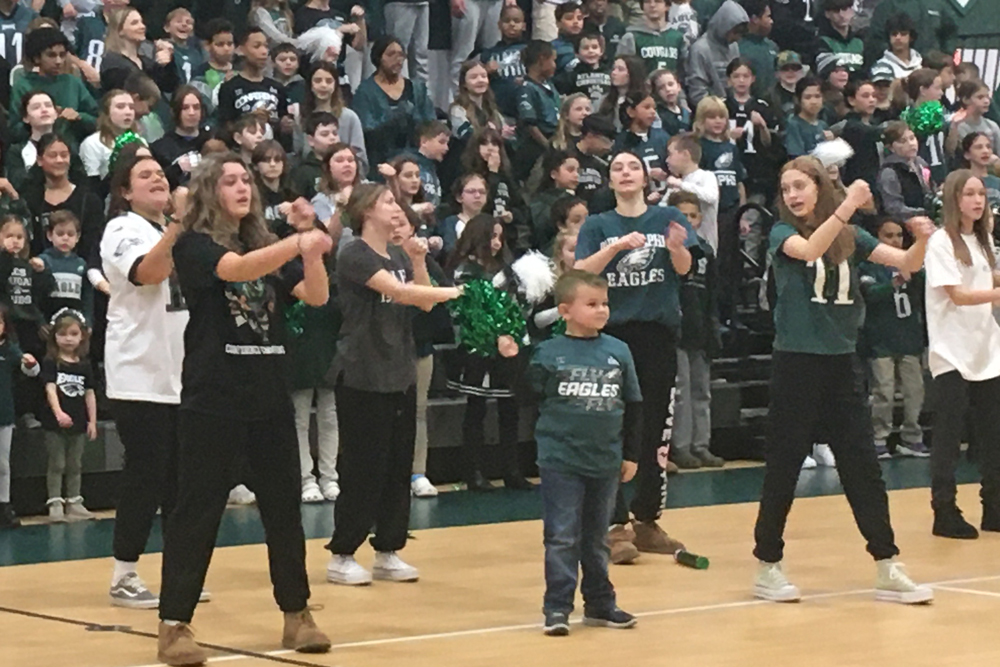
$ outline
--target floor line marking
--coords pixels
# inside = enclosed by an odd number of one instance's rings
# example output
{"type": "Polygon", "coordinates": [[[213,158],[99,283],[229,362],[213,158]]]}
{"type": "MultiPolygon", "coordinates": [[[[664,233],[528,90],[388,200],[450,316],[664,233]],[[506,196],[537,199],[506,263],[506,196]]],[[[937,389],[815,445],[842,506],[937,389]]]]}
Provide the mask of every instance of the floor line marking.
{"type": "Polygon", "coordinates": [[[983,596],[996,598],[1000,598],[1000,593],[992,591],[987,591],[940,585],[934,585],[933,588],[946,591],[983,596]]]}
{"type": "MultiPolygon", "coordinates": [[[[432,640],[484,635],[515,631],[537,629],[542,627],[542,623],[525,623],[474,629],[453,631],[332,644],[331,651],[432,640]]],[[[733,609],[778,604],[782,604],[764,600],[752,599],[738,601],[641,612],[634,615],[641,618],[733,609]]],[[[873,588],[811,594],[802,596],[803,602],[875,593],[873,588]]],[[[953,584],[975,583],[1000,579],[999,574],[977,577],[948,580],[926,584],[931,587],[949,590],[946,586],[953,584]]],[[[230,655],[209,658],[208,663],[226,662],[254,656],[230,655]]],[[[295,651],[285,649],[260,654],[270,656],[286,655],[295,651]]],[[[166,667],[161,663],[151,663],[129,667],[166,667]]],[[[571,624],[581,624],[580,618],[571,620],[571,624]]],[[[970,590],[960,592],[983,592],[970,590]]]]}

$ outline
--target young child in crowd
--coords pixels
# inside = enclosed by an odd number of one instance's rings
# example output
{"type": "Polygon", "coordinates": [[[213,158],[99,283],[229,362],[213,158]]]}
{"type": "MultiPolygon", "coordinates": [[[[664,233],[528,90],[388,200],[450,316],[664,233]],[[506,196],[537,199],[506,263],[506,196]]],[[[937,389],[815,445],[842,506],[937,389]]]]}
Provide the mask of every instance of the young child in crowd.
{"type": "Polygon", "coordinates": [[[667,17],[667,7],[669,3],[665,0],[642,0],[643,25],[638,27],[629,27],[622,39],[616,52],[620,55],[637,55],[643,60],[647,73],[662,69],[678,72],[680,64],[686,61],[685,37],[679,30],[669,27],[667,17]]]}
{"type": "Polygon", "coordinates": [[[251,163],[254,150],[266,137],[266,125],[259,113],[247,113],[233,123],[232,140],[235,147],[241,156],[247,163],[251,163]]]}
{"type": "Polygon", "coordinates": [[[555,15],[558,31],[558,37],[551,43],[556,52],[556,73],[563,73],[569,68],[576,57],[576,44],[583,28],[584,20],[583,9],[579,3],[570,1],[558,5],[555,9],[555,15]]]}
{"type": "Polygon", "coordinates": [[[737,146],[743,166],[747,173],[746,189],[748,199],[767,206],[775,200],[777,179],[782,157],[775,147],[779,123],[769,103],[753,94],[756,78],[750,62],[740,57],[729,64],[726,71],[731,91],[726,100],[726,105],[731,127],[730,133],[737,146]]]}
{"type": "Polygon", "coordinates": [[[1000,126],[985,116],[988,112],[991,104],[991,90],[982,80],[972,80],[960,83],[957,87],[957,97],[963,107],[952,116],[951,125],[946,144],[949,155],[954,155],[962,139],[972,132],[980,132],[990,137],[993,143],[993,150],[995,154],[1000,154],[1000,126]]]}
{"type": "Polygon", "coordinates": [[[47,482],[49,519],[56,522],[93,518],[93,514],[85,507],[81,492],[83,450],[87,439],[94,441],[97,437],[97,416],[94,374],[87,357],[89,346],[90,332],[82,315],[73,309],[63,309],[55,314],[51,322],[47,343],[47,354],[41,365],[41,378],[45,385],[46,398],[49,409],[41,415],[48,455],[47,482]]]}
{"type": "Polygon", "coordinates": [[[96,131],[81,143],[79,152],[86,174],[96,180],[107,178],[110,155],[116,138],[127,130],[136,131],[136,117],[135,104],[131,95],[123,90],[115,89],[105,94],[101,102],[96,131]]]}
{"type": "MultiPolygon", "coordinates": [[[[944,102],[943,91],[943,78],[935,69],[921,68],[913,73],[905,80],[904,88],[911,101],[910,109],[915,110],[922,105],[932,102],[944,102]]],[[[939,130],[917,135],[918,153],[931,169],[931,175],[935,183],[943,183],[948,173],[948,163],[945,141],[945,126],[939,130]]],[[[950,68],[944,68],[951,72],[950,68]]]]}
{"type": "Polygon", "coordinates": [[[468,144],[461,160],[463,175],[477,174],[484,179],[487,185],[487,197],[482,211],[490,214],[499,219],[505,226],[504,235],[508,247],[519,253],[531,247],[531,236],[529,214],[526,209],[519,185],[513,177],[513,173],[501,133],[493,128],[488,128],[482,132],[474,135],[468,144]]]}
{"type": "Polygon", "coordinates": [[[656,100],[659,125],[669,136],[674,136],[683,132],[690,131],[692,122],[691,115],[688,108],[680,104],[681,84],[677,74],[669,70],[659,69],[652,73],[650,77],[650,86],[656,100]]]}
{"type": "Polygon", "coordinates": [[[610,64],[604,61],[604,39],[596,29],[586,29],[577,39],[576,61],[555,76],[554,82],[560,93],[566,96],[582,93],[590,99],[592,108],[597,109],[611,90],[610,64]]]}
{"type": "Polygon", "coordinates": [[[629,629],[636,624],[636,617],[617,607],[614,589],[608,577],[609,550],[605,540],[619,483],[629,482],[636,474],[642,429],[640,414],[641,396],[634,361],[627,344],[601,333],[609,318],[607,281],[600,276],[575,269],[561,276],[555,288],[559,312],[566,322],[566,333],[539,344],[532,358],[529,372],[533,390],[541,398],[539,419],[535,427],[542,492],[545,556],[544,634],[551,636],[568,636],[579,567],[583,569],[584,625],[629,629]]]}
{"type": "Polygon", "coordinates": [[[178,7],[167,13],[164,30],[173,46],[173,58],[178,71],[180,85],[190,83],[196,70],[205,62],[205,54],[200,42],[194,35],[195,21],[189,10],[183,7],[178,7]]]}
{"type": "Polygon", "coordinates": [[[296,232],[288,223],[282,205],[295,198],[288,185],[288,156],[279,143],[272,140],[266,140],[261,142],[253,152],[252,165],[256,173],[256,180],[261,199],[264,216],[270,230],[280,238],[284,238],[296,232]]]}
{"type": "Polygon", "coordinates": [[[898,119],[900,110],[893,102],[892,90],[896,80],[893,75],[891,68],[883,64],[877,64],[872,66],[869,79],[874,87],[876,100],[875,109],[872,115],[872,124],[879,127],[893,120],[898,119]]]}
{"type": "Polygon", "coordinates": [[[204,35],[206,42],[207,58],[203,64],[193,70],[191,82],[201,92],[210,113],[217,107],[217,92],[222,83],[232,76],[233,71],[233,58],[235,50],[234,41],[234,28],[230,22],[221,18],[209,20],[204,29],[204,35]]]}
{"type": "Polygon", "coordinates": [[[86,276],[87,262],[75,253],[75,249],[80,238],[81,224],[74,214],[67,210],[57,210],[52,213],[48,220],[47,238],[51,246],[41,253],[40,257],[45,264],[46,270],[53,276],[53,288],[47,298],[44,314],[48,317],[65,308],[73,309],[83,314],[85,318],[92,319],[93,307],[93,288],[86,276]]]}
{"type": "Polygon", "coordinates": [[[34,356],[24,353],[17,344],[16,335],[12,327],[8,307],[0,304],[0,530],[19,527],[20,521],[14,511],[10,496],[11,478],[10,457],[15,418],[15,408],[13,388],[13,374],[18,367],[28,377],[38,376],[40,368],[34,356]]]}
{"type": "MultiPolygon", "coordinates": [[[[1000,214],[1000,177],[990,172],[990,168],[995,166],[997,159],[996,153],[994,153],[992,140],[990,136],[980,132],[972,132],[963,139],[961,145],[961,151],[965,161],[973,174],[983,182],[986,190],[988,206],[994,211],[994,220],[1000,214]]],[[[994,236],[1000,233],[994,226],[994,236]]]]}
{"type": "Polygon", "coordinates": [[[918,154],[917,138],[911,129],[902,121],[893,121],[887,125],[883,133],[883,143],[891,152],[884,160],[878,176],[878,193],[883,212],[893,220],[902,223],[914,216],[927,214],[928,208],[927,198],[934,190],[931,170],[927,164],[918,154]]]}
{"type": "Polygon", "coordinates": [[[699,200],[699,219],[698,238],[706,241],[714,254],[718,250],[719,234],[718,228],[719,182],[713,172],[700,168],[702,153],[702,145],[694,133],[687,132],[671,137],[668,143],[668,153],[667,160],[671,174],[667,179],[668,197],[678,190],[693,194],[699,200]]]}
{"type": "Polygon", "coordinates": [[[426,200],[436,207],[440,205],[442,196],[441,180],[438,175],[438,166],[444,159],[448,152],[451,132],[447,125],[442,121],[434,120],[422,124],[418,127],[417,136],[418,149],[416,153],[416,159],[420,169],[420,177],[426,200]]]}
{"type": "Polygon", "coordinates": [[[881,144],[881,128],[873,122],[873,116],[876,110],[877,100],[875,87],[870,81],[850,81],[845,89],[845,97],[848,105],[851,110],[842,122],[830,129],[833,133],[846,141],[854,151],[853,156],[847,160],[842,169],[843,183],[851,183],[859,179],[873,184],[876,180],[883,152],[881,144]]]}
{"type": "Polygon", "coordinates": [[[472,134],[490,128],[507,133],[514,128],[508,124],[501,112],[489,82],[489,72],[487,65],[477,60],[467,60],[459,70],[458,92],[449,110],[449,118],[454,135],[459,139],[465,140],[472,134]]]}
{"type": "Polygon", "coordinates": [[[269,52],[266,37],[261,29],[250,27],[240,38],[239,48],[242,56],[240,71],[220,85],[218,92],[217,118],[220,123],[231,123],[242,115],[257,111],[266,119],[271,131],[271,136],[285,144],[286,138],[290,146],[291,134],[294,128],[294,118],[289,114],[287,94],[283,86],[264,74],[269,58],[269,52]]]}
{"type": "MultiPolygon", "coordinates": [[[[271,58],[273,62],[273,70],[272,77],[285,88],[289,105],[302,105],[305,96],[306,81],[299,72],[300,62],[298,52],[294,44],[288,43],[282,43],[271,49],[271,58]]],[[[302,107],[296,107],[293,111],[297,111],[302,107]]]]}
{"type": "MultiPolygon", "coordinates": [[[[941,95],[940,100],[945,109],[947,116],[959,110],[961,101],[957,98],[956,90],[957,81],[953,55],[934,50],[925,54],[922,64],[922,68],[927,68],[933,71],[940,80],[941,95]]],[[[909,98],[915,99],[912,93],[909,98]]]]}
{"type": "Polygon", "coordinates": [[[527,75],[522,59],[522,52],[527,46],[524,36],[526,24],[523,11],[516,5],[505,4],[501,11],[499,26],[502,39],[494,46],[484,49],[481,54],[482,61],[487,64],[490,80],[490,85],[502,113],[507,119],[516,119],[518,115],[517,104],[518,92],[527,75]]]}
{"type": "Polygon", "coordinates": [[[551,141],[551,148],[558,150],[570,150],[581,138],[583,121],[592,113],[591,99],[584,93],[577,92],[563,96],[557,129],[551,141]]]}
{"type": "MultiPolygon", "coordinates": [[[[467,400],[463,425],[463,444],[467,457],[465,472],[468,489],[476,491],[487,491],[494,488],[483,474],[485,436],[486,399],[497,398],[497,405],[500,449],[505,487],[520,490],[533,488],[520,471],[517,454],[519,407],[514,398],[513,389],[518,370],[517,357],[520,343],[507,334],[497,338],[495,354],[485,356],[459,347],[461,362],[448,383],[448,387],[465,394],[467,400]]],[[[470,219],[461,233],[448,264],[458,286],[480,278],[492,282],[495,276],[511,267],[512,256],[504,244],[502,223],[487,214],[479,214],[470,219]]]]}
{"type": "Polygon", "coordinates": [[[442,237],[444,255],[450,256],[467,225],[473,218],[481,214],[487,202],[488,189],[485,177],[475,173],[462,175],[453,185],[453,197],[457,205],[458,213],[442,220],[436,235],[442,237]]]}
{"type": "MultiPolygon", "coordinates": [[[[678,365],[671,446],[671,458],[680,469],[697,469],[703,467],[723,467],[724,461],[709,451],[711,436],[710,406],[711,402],[710,375],[711,360],[717,347],[718,325],[715,304],[717,299],[718,279],[714,250],[699,234],[698,245],[690,248],[692,256],[692,270],[682,278],[680,296],[682,319],[681,332],[677,347],[678,365]]],[[[681,190],[671,192],[667,202],[669,206],[674,206],[684,214],[693,229],[698,232],[701,226],[701,203],[694,194],[681,190]]]]}
{"type": "Polygon", "coordinates": [[[334,145],[340,142],[338,118],[330,112],[313,112],[304,122],[306,144],[310,149],[292,170],[290,176],[290,186],[293,192],[310,200],[315,196],[325,161],[329,158],[330,150],[334,145]]]}
{"type": "Polygon", "coordinates": [[[788,117],[785,126],[785,146],[788,157],[792,158],[809,154],[820,142],[834,138],[826,123],[820,117],[823,106],[822,84],[819,79],[810,75],[799,80],[795,87],[795,114],[788,117]]]}
{"type": "Polygon", "coordinates": [[[886,22],[885,31],[888,35],[890,48],[885,50],[884,55],[874,64],[891,68],[893,79],[904,79],[922,66],[923,58],[912,46],[916,38],[916,30],[912,19],[906,14],[900,13],[890,17],[886,22]]]}
{"type": "Polygon", "coordinates": [[[654,127],[658,117],[655,99],[648,94],[627,97],[621,108],[621,122],[624,129],[619,135],[613,152],[628,150],[640,156],[647,168],[650,181],[650,191],[646,201],[656,203],[661,200],[666,189],[666,165],[664,161],[669,136],[665,131],[654,127]]]}
{"type": "Polygon", "coordinates": [[[551,244],[558,230],[552,218],[556,203],[565,197],[574,196],[579,177],[579,164],[575,156],[567,151],[551,150],[542,159],[542,178],[538,191],[532,196],[530,209],[533,239],[532,246],[547,254],[551,251],[551,244]]]}
{"type": "MultiPolygon", "coordinates": [[[[876,450],[880,459],[891,458],[887,441],[893,429],[893,416],[898,375],[903,401],[903,419],[896,454],[927,458],[931,453],[923,441],[923,430],[919,423],[924,397],[922,358],[926,350],[924,308],[924,271],[910,273],[870,262],[863,262],[858,267],[861,293],[866,307],[862,336],[868,353],[872,380],[872,417],[876,450]]],[[[884,219],[879,226],[877,237],[880,242],[896,248],[903,249],[903,227],[893,219],[884,219]]]]}
{"type": "Polygon", "coordinates": [[[805,75],[802,60],[799,54],[793,51],[783,51],[778,54],[776,62],[777,70],[777,80],[770,92],[772,107],[776,109],[783,126],[787,123],[787,119],[795,113],[798,97],[796,93],[797,84],[805,75]]]}
{"type": "Polygon", "coordinates": [[[550,80],[556,72],[556,52],[549,43],[533,39],[525,48],[522,54],[522,61],[527,71],[527,76],[517,95],[518,138],[520,145],[515,162],[515,177],[519,180],[524,180],[530,172],[534,164],[548,146],[557,128],[559,119],[560,97],[550,80]]]}

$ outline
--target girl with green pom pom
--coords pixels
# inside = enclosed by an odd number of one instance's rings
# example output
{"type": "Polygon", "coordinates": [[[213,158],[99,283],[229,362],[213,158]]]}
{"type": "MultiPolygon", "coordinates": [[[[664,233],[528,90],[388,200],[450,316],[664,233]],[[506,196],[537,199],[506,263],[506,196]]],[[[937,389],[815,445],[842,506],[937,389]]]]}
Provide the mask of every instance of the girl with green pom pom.
{"type": "Polygon", "coordinates": [[[945,148],[945,123],[944,110],[941,104],[943,90],[940,76],[934,69],[922,68],[912,73],[904,82],[905,91],[912,102],[911,107],[904,112],[903,118],[916,135],[919,143],[918,155],[930,166],[932,178],[935,183],[943,183],[948,173],[947,156],[945,148]]]}
{"type": "Polygon", "coordinates": [[[456,284],[485,283],[485,308],[479,313],[458,311],[456,319],[460,327],[459,339],[460,347],[455,356],[448,386],[467,396],[467,402],[463,425],[463,444],[466,454],[466,481],[470,490],[485,491],[494,489],[482,472],[485,441],[486,398],[497,398],[500,447],[504,463],[504,479],[506,488],[529,489],[533,487],[520,472],[517,459],[518,405],[514,398],[514,388],[519,370],[517,359],[519,347],[515,329],[523,336],[524,322],[518,307],[506,310],[487,301],[493,292],[494,278],[509,269],[512,258],[504,240],[502,223],[491,215],[479,214],[470,219],[458,240],[447,267],[453,272],[456,284]],[[509,320],[497,322],[509,314],[509,320]]]}

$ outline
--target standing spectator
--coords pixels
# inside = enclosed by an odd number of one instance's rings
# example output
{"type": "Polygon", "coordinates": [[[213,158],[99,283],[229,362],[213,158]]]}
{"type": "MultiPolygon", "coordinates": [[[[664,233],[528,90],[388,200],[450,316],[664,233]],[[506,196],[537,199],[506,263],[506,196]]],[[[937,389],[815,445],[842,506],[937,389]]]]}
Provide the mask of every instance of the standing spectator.
{"type": "Polygon", "coordinates": [[[223,19],[216,18],[208,21],[204,29],[205,41],[207,53],[207,59],[202,65],[194,70],[191,83],[197,88],[202,95],[209,112],[214,112],[217,100],[217,92],[222,83],[230,77],[233,70],[233,63],[235,34],[232,24],[223,19]]]}
{"type": "Polygon", "coordinates": [[[912,47],[917,37],[913,22],[908,14],[898,14],[889,18],[886,23],[886,29],[889,39],[889,46],[875,65],[888,66],[892,71],[893,79],[904,79],[922,66],[922,55],[912,47]]]}
{"type": "Polygon", "coordinates": [[[401,74],[405,55],[401,42],[391,36],[382,36],[373,43],[371,51],[371,62],[376,68],[375,73],[360,84],[351,105],[359,117],[365,134],[365,146],[368,153],[369,173],[373,174],[378,165],[391,159],[396,153],[414,145],[416,128],[421,123],[435,120],[435,113],[424,83],[404,78],[401,74]]]}
{"type": "Polygon", "coordinates": [[[556,69],[557,73],[565,72],[571,65],[575,58],[575,46],[583,28],[583,13],[581,5],[572,0],[558,5],[555,11],[555,16],[558,29],[558,37],[550,42],[556,52],[556,69]]]}
{"type": "Polygon", "coordinates": [[[386,34],[397,37],[408,55],[405,75],[412,80],[428,83],[429,0],[387,0],[384,5],[385,23],[386,34]]]}
{"type": "Polygon", "coordinates": [[[683,191],[694,195],[699,200],[699,212],[700,222],[698,230],[698,237],[705,240],[715,255],[718,251],[719,238],[718,219],[719,193],[719,182],[713,172],[700,168],[702,153],[702,144],[693,133],[685,132],[670,138],[668,145],[668,153],[667,160],[672,174],[667,180],[669,190],[668,196],[677,191],[683,191]]]}
{"type": "Polygon", "coordinates": [[[874,10],[866,37],[866,61],[873,62],[890,46],[890,36],[887,28],[890,17],[896,16],[902,13],[910,16],[913,20],[916,37],[910,47],[925,55],[931,51],[935,50],[950,54],[954,52],[958,43],[958,31],[956,14],[948,0],[881,0],[874,10]]]}
{"type": "Polygon", "coordinates": [[[125,6],[114,10],[109,14],[106,45],[100,68],[102,90],[106,92],[111,90],[124,88],[125,81],[135,72],[143,72],[152,78],[159,88],[162,94],[171,94],[180,83],[177,70],[173,62],[173,47],[170,42],[159,40],[155,43],[155,57],[151,59],[139,52],[139,48],[146,39],[146,28],[141,13],[136,9],[125,6]]]}
{"type": "Polygon", "coordinates": [[[1000,126],[995,122],[985,117],[991,105],[989,86],[979,80],[962,82],[958,87],[956,96],[962,106],[961,110],[953,116],[946,146],[949,155],[954,155],[963,138],[973,132],[980,132],[990,137],[993,143],[993,150],[995,154],[1000,154],[1000,126]]]}
{"type": "Polygon", "coordinates": [[[168,12],[165,22],[164,30],[169,38],[173,49],[173,58],[178,74],[180,84],[189,84],[192,78],[194,70],[200,66],[205,60],[204,50],[199,39],[193,36],[194,30],[194,20],[189,10],[181,6],[168,12]]]}
{"type": "Polygon", "coordinates": [[[205,123],[205,113],[200,94],[191,85],[185,85],[178,88],[171,101],[171,110],[174,129],[152,144],[149,149],[163,166],[172,190],[187,183],[191,171],[200,163],[202,147],[211,135],[205,123]]]}
{"type": "Polygon", "coordinates": [[[609,65],[614,61],[620,41],[626,30],[625,24],[616,16],[608,13],[609,0],[585,0],[584,7],[586,17],[584,25],[585,30],[593,28],[604,38],[604,53],[603,60],[604,64],[609,65]]]}
{"type": "Polygon", "coordinates": [[[559,119],[560,96],[550,81],[556,70],[556,54],[551,45],[545,42],[534,40],[526,48],[523,55],[523,62],[527,70],[527,78],[518,93],[518,137],[520,144],[516,159],[515,176],[519,180],[525,180],[537,160],[549,146],[549,143],[557,128],[559,119]]]}
{"type": "Polygon", "coordinates": [[[676,73],[668,70],[657,70],[650,75],[650,87],[656,100],[660,126],[670,137],[691,130],[691,111],[681,104],[681,86],[680,79],[676,73]]]}
{"type": "Polygon", "coordinates": [[[883,162],[878,175],[878,192],[883,210],[890,218],[901,224],[913,217],[927,214],[928,196],[934,190],[929,166],[918,154],[918,144],[915,134],[901,121],[894,121],[887,125],[883,134],[883,143],[890,152],[883,162]]]}
{"type": "Polygon", "coordinates": [[[821,22],[820,39],[820,49],[815,61],[816,72],[823,72],[832,62],[843,68],[852,76],[859,76],[864,66],[864,42],[851,28],[851,22],[854,16],[854,0],[822,0],[825,22],[821,22]]]}
{"type": "Polygon", "coordinates": [[[697,10],[691,5],[690,0],[673,0],[668,3],[668,23],[670,28],[675,29],[683,34],[685,47],[689,48],[700,35],[701,29],[697,10]]]}
{"type": "Polygon", "coordinates": [[[589,97],[592,109],[597,109],[611,90],[610,65],[606,63],[603,56],[602,37],[595,31],[588,31],[581,34],[577,42],[576,59],[567,70],[557,74],[554,84],[562,95],[572,95],[576,93],[583,93],[589,97]]]}
{"type": "Polygon", "coordinates": [[[463,64],[460,74],[458,93],[449,110],[452,131],[457,138],[465,140],[471,135],[489,128],[502,132],[507,129],[495,95],[489,84],[488,66],[478,60],[470,60],[463,64]]]}
{"type": "MultiPolygon", "coordinates": [[[[731,92],[725,100],[732,128],[730,134],[737,146],[742,164],[747,174],[746,186],[747,200],[770,208],[777,194],[776,182],[781,163],[781,151],[776,149],[780,146],[777,135],[779,125],[777,117],[768,103],[751,93],[755,88],[755,78],[751,63],[742,57],[731,62],[727,69],[731,92]]],[[[760,232],[757,228],[749,249],[751,255],[756,257],[755,250],[760,232]]]]}
{"type": "Polygon", "coordinates": [[[689,104],[694,108],[707,94],[725,98],[726,68],[731,61],[739,56],[739,48],[736,43],[746,32],[749,21],[748,13],[734,0],[726,0],[708,23],[705,33],[693,44],[690,51],[686,69],[686,80],[689,104]]]}
{"type": "Polygon", "coordinates": [[[267,37],[269,48],[274,49],[283,44],[294,44],[294,17],[287,0],[252,0],[249,21],[250,25],[261,28],[267,37]]]}
{"type": "Polygon", "coordinates": [[[623,55],[616,58],[611,68],[611,89],[599,108],[597,113],[610,119],[614,124],[616,131],[622,130],[620,109],[626,97],[645,94],[649,87],[645,66],[641,58],[635,55],[623,55]]]}
{"type": "Polygon", "coordinates": [[[874,84],[867,81],[850,81],[845,88],[845,98],[851,110],[840,124],[831,130],[850,145],[855,154],[842,166],[842,180],[849,183],[859,179],[872,183],[877,182],[878,170],[883,157],[883,147],[881,141],[881,127],[872,121],[877,104],[874,84]]]}
{"type": "Polygon", "coordinates": [[[778,54],[777,63],[777,81],[769,92],[770,102],[779,118],[780,124],[783,128],[787,118],[794,114],[797,100],[796,93],[796,84],[805,74],[801,58],[798,53],[790,51],[784,51],[778,54]]]}
{"type": "MultiPolygon", "coordinates": [[[[922,68],[911,74],[905,81],[904,88],[911,101],[910,109],[915,109],[921,105],[930,102],[943,102],[943,85],[941,75],[933,69],[922,68]]],[[[945,128],[942,124],[941,129],[925,134],[917,134],[919,145],[919,155],[930,167],[933,181],[938,184],[943,183],[948,173],[947,154],[945,144],[945,128]]]]}
{"type": "Polygon", "coordinates": [[[773,22],[771,11],[771,0],[742,0],[741,4],[746,9],[749,19],[747,33],[738,42],[739,56],[749,62],[754,76],[753,94],[759,97],[765,97],[776,83],[776,64],[779,51],[777,44],[768,36],[772,33],[773,22]]]}
{"type": "Polygon", "coordinates": [[[649,179],[649,193],[646,200],[651,203],[657,203],[662,199],[667,187],[666,182],[667,175],[666,168],[667,143],[670,138],[664,130],[653,127],[658,118],[655,100],[651,94],[647,93],[640,96],[628,97],[621,108],[623,129],[617,139],[613,152],[626,151],[634,153],[642,159],[647,170],[649,179]]]}
{"type": "Polygon", "coordinates": [[[462,65],[477,48],[487,48],[500,41],[500,16],[505,0],[450,0],[452,19],[452,36],[450,80],[452,92],[457,89],[458,75],[462,65]]]}
{"type": "Polygon", "coordinates": [[[642,0],[643,25],[636,27],[630,27],[622,38],[618,48],[618,53],[624,55],[636,55],[643,60],[647,72],[653,72],[661,68],[680,73],[680,66],[685,60],[687,55],[683,34],[667,24],[667,0],[642,0]]]}
{"type": "Polygon", "coordinates": [[[1000,214],[1000,178],[988,170],[997,162],[997,157],[992,148],[992,140],[988,135],[978,132],[972,132],[963,139],[961,146],[963,156],[973,174],[983,182],[986,189],[989,205],[993,212],[995,220],[1000,214]]]}
{"type": "MultiPolygon", "coordinates": [[[[10,465],[11,442],[15,425],[15,409],[12,375],[17,367],[28,377],[38,376],[40,366],[32,355],[23,352],[18,345],[7,306],[0,306],[0,358],[3,362],[0,372],[0,427],[0,530],[15,528],[21,525],[10,501],[11,470],[10,465]]],[[[8,254],[5,249],[0,249],[0,262],[7,258],[8,254]]],[[[6,267],[0,266],[0,271],[5,271],[6,267]]]]}
{"type": "Polygon", "coordinates": [[[811,75],[799,80],[795,88],[796,98],[795,115],[787,117],[785,131],[785,147],[789,158],[808,155],[820,142],[834,138],[824,121],[819,118],[823,107],[823,99],[821,82],[811,75]]]}
{"type": "Polygon", "coordinates": [[[260,28],[249,27],[238,40],[240,51],[243,57],[241,70],[219,86],[216,116],[220,124],[228,124],[249,113],[256,114],[269,125],[274,138],[280,141],[284,135],[290,146],[294,120],[288,112],[287,94],[283,86],[273,79],[265,75],[269,54],[266,36],[260,28]]]}
{"type": "MultiPolygon", "coordinates": [[[[499,25],[501,39],[494,45],[483,49],[480,55],[482,61],[486,64],[490,79],[490,85],[501,112],[509,120],[517,117],[517,93],[526,76],[526,72],[520,56],[528,43],[524,40],[525,25],[523,12],[515,5],[505,5],[500,16],[499,25]]],[[[459,76],[457,82],[461,82],[463,77],[459,76]]]]}

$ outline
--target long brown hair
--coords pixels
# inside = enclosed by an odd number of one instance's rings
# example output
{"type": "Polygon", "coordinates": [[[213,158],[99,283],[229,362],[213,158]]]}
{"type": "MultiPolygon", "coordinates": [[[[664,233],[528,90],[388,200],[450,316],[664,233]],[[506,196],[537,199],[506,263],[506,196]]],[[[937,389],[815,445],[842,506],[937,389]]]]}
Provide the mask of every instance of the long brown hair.
{"type": "MultiPolygon", "coordinates": [[[[811,179],[817,185],[817,201],[812,214],[807,218],[798,218],[786,206],[783,196],[779,197],[780,219],[792,225],[801,236],[808,239],[816,229],[832,216],[844,199],[843,194],[838,191],[825,169],[816,158],[809,156],[801,156],[786,163],[780,172],[779,179],[787,172],[793,170],[799,171],[811,179]]],[[[854,226],[847,225],[840,232],[824,255],[832,263],[837,264],[848,259],[854,253],[856,240],[854,226]]]]}
{"type": "MultiPolygon", "coordinates": [[[[972,266],[972,256],[967,244],[962,237],[961,227],[962,215],[960,211],[959,204],[965,186],[971,178],[976,178],[970,169],[959,169],[948,175],[943,186],[942,196],[943,206],[943,226],[952,243],[955,257],[966,266],[972,266]]],[[[995,259],[990,242],[990,237],[993,226],[992,213],[989,205],[985,205],[982,216],[973,222],[973,232],[991,268],[995,268],[995,259]]]]}
{"type": "Polygon", "coordinates": [[[461,66],[458,78],[458,91],[453,104],[465,110],[469,122],[474,132],[482,130],[485,126],[480,123],[480,109],[487,123],[502,124],[503,118],[496,101],[492,88],[488,86],[482,97],[480,106],[475,103],[466,84],[466,74],[477,66],[485,69],[485,64],[478,59],[472,59],[464,62],[461,66]]]}
{"type": "MultiPolygon", "coordinates": [[[[121,89],[112,89],[105,94],[101,99],[100,106],[100,111],[97,120],[97,129],[101,143],[108,147],[112,147],[116,138],[126,130],[119,128],[113,124],[110,118],[110,112],[113,99],[118,96],[127,96],[132,99],[130,94],[121,89]]],[[[126,129],[136,130],[136,122],[134,117],[131,127],[126,129]]]]}
{"type": "Polygon", "coordinates": [[[345,225],[350,227],[357,237],[362,234],[366,215],[376,205],[378,201],[386,192],[391,192],[385,184],[364,183],[353,188],[343,213],[342,220],[345,225]]]}
{"type": "Polygon", "coordinates": [[[198,166],[194,169],[190,180],[187,211],[181,221],[182,229],[186,232],[200,232],[208,235],[217,243],[237,253],[243,253],[265,247],[277,241],[277,237],[270,231],[262,210],[260,195],[253,178],[253,171],[236,153],[219,153],[204,157],[198,166]],[[218,221],[227,217],[219,201],[217,190],[225,165],[233,163],[241,165],[250,176],[251,204],[249,213],[241,220],[235,234],[219,225],[218,221]]]}
{"type": "Polygon", "coordinates": [[[341,189],[339,184],[335,180],[332,175],[330,167],[330,163],[334,155],[348,149],[354,155],[356,166],[356,174],[352,185],[357,187],[361,182],[361,166],[353,147],[343,142],[333,144],[322,163],[321,168],[321,175],[318,190],[323,193],[330,195],[336,194],[341,189]]]}

